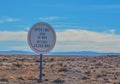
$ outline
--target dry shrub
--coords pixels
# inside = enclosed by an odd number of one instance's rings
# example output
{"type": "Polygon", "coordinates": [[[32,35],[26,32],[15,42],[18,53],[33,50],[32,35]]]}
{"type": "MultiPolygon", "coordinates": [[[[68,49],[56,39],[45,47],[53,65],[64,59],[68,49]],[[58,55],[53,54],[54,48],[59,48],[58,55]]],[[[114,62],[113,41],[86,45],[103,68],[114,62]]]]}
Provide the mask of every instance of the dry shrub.
{"type": "Polygon", "coordinates": [[[65,67],[61,68],[57,71],[60,72],[67,72],[69,70],[65,67]]]}
{"type": "Polygon", "coordinates": [[[55,79],[53,82],[53,83],[62,84],[66,81],[65,80],[59,79],[55,79]]]}
{"type": "Polygon", "coordinates": [[[15,81],[16,81],[16,78],[9,73],[8,71],[3,71],[5,72],[0,73],[0,79],[7,79],[10,80],[8,79],[15,81]]]}

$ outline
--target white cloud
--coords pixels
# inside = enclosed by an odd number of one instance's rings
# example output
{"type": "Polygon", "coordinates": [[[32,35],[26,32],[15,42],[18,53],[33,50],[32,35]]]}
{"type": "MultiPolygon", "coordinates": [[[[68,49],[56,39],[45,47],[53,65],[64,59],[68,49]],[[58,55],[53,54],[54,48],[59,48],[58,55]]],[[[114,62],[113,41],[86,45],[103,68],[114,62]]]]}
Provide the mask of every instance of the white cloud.
{"type": "Polygon", "coordinates": [[[116,30],[115,29],[111,29],[108,31],[112,34],[115,34],[116,30]]]}
{"type": "Polygon", "coordinates": [[[19,21],[19,19],[11,18],[3,18],[5,19],[0,19],[0,23],[10,22],[14,22],[19,21]]]}
{"type": "Polygon", "coordinates": [[[58,32],[57,35],[59,38],[58,40],[61,41],[87,41],[102,42],[109,42],[118,41],[119,40],[120,42],[120,35],[115,35],[107,33],[102,33],[96,32],[85,30],[67,30],[63,32],[58,32]]]}
{"type": "MultiPolygon", "coordinates": [[[[56,33],[57,37],[57,41],[56,45],[54,49],[56,51],[84,51],[82,50],[86,51],[90,51],[105,52],[120,52],[120,35],[109,33],[104,33],[96,32],[85,30],[72,30],[68,29],[70,30],[61,31],[57,31],[56,33]]],[[[0,31],[0,37],[1,35],[0,40],[1,42],[8,41],[6,42],[14,41],[27,42],[27,32],[23,31],[14,32],[8,31],[0,31]]],[[[23,50],[22,49],[28,50],[26,49],[31,50],[27,47],[29,46],[25,44],[25,46],[15,46],[17,45],[13,46],[14,50],[15,48],[21,50],[19,49],[23,50]]]]}
{"type": "Polygon", "coordinates": [[[26,41],[27,37],[27,32],[23,31],[14,32],[10,31],[0,31],[0,41],[26,41]]]}
{"type": "Polygon", "coordinates": [[[77,50],[75,51],[86,50],[94,51],[103,52],[120,52],[119,49],[120,51],[120,35],[117,35],[109,33],[102,33],[96,32],[85,30],[67,30],[63,32],[57,32],[57,42],[58,42],[56,46],[56,50],[61,50],[59,49],[66,51],[72,51],[77,50]]]}
{"type": "Polygon", "coordinates": [[[10,22],[15,22],[19,20],[17,19],[12,18],[9,18],[5,19],[5,21],[10,22]]]}
{"type": "Polygon", "coordinates": [[[26,26],[24,29],[28,31],[30,28],[29,26],[26,26]]]}
{"type": "Polygon", "coordinates": [[[28,45],[16,46],[17,45],[13,46],[12,45],[11,50],[23,50],[28,51],[32,51],[28,45]]]}
{"type": "Polygon", "coordinates": [[[49,20],[55,20],[61,17],[55,16],[51,16],[49,17],[41,17],[37,19],[44,21],[49,20]]]}

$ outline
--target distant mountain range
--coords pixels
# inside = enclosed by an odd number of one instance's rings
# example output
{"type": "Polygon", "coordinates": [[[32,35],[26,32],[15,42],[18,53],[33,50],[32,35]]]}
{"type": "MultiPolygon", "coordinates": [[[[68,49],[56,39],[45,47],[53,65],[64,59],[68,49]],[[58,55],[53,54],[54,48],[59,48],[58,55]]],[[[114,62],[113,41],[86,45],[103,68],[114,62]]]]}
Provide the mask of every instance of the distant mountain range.
{"type": "MultiPolygon", "coordinates": [[[[78,52],[49,52],[48,55],[75,55],[88,56],[94,56],[107,55],[120,55],[120,53],[111,53],[113,52],[107,53],[102,53],[89,51],[82,51],[78,52]]],[[[26,51],[21,51],[13,50],[11,51],[0,51],[0,54],[20,54],[23,55],[21,54],[28,55],[32,55],[37,53],[26,51]]]]}
{"type": "Polygon", "coordinates": [[[113,52],[107,53],[102,53],[89,51],[81,51],[79,52],[51,52],[48,54],[59,55],[75,55],[88,56],[94,56],[107,55],[120,55],[120,53],[111,53],[113,52]]]}
{"type": "Polygon", "coordinates": [[[23,54],[27,55],[32,54],[36,54],[33,52],[25,51],[21,51],[14,50],[10,51],[0,51],[0,54],[23,54]]]}

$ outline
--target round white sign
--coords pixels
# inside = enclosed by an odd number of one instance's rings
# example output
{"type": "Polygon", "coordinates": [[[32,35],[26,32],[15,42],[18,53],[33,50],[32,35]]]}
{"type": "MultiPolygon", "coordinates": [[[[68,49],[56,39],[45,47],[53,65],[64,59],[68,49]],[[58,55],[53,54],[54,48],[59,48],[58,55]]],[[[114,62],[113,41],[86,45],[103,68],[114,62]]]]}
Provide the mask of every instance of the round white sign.
{"type": "Polygon", "coordinates": [[[52,27],[48,24],[43,22],[39,22],[41,23],[38,23],[34,25],[33,26],[29,31],[28,34],[28,43],[31,49],[36,52],[40,54],[50,52],[48,51],[52,50],[55,45],[56,41],[56,36],[55,32],[52,27]]]}

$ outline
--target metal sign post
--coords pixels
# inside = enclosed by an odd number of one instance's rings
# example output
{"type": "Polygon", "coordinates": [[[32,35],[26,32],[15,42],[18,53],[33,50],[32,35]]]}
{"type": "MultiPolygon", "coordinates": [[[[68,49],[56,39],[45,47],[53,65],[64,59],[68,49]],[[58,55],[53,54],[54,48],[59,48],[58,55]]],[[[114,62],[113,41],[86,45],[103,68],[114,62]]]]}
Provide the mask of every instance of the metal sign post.
{"type": "Polygon", "coordinates": [[[40,54],[40,82],[42,82],[42,54],[40,54]]]}
{"type": "Polygon", "coordinates": [[[40,73],[39,77],[40,77],[39,81],[42,82],[42,68],[43,70],[42,65],[42,58],[43,54],[48,52],[53,49],[54,45],[55,47],[56,40],[56,36],[55,32],[52,27],[48,24],[44,22],[41,22],[37,23],[31,27],[31,28],[28,33],[28,37],[27,40],[28,38],[28,43],[31,49],[37,53],[39,53],[40,57],[40,68],[39,66],[40,70],[40,73]]]}

